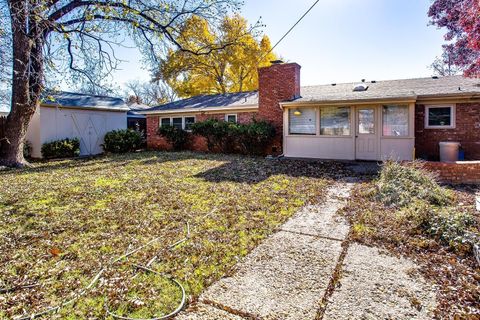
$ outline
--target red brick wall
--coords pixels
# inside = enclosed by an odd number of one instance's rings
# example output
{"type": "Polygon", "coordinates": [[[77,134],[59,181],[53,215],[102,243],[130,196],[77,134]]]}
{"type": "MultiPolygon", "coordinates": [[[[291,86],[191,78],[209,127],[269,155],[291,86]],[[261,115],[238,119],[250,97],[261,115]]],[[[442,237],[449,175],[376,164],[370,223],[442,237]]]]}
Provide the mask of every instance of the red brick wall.
{"type": "MultiPolygon", "coordinates": [[[[277,137],[272,147],[276,149],[276,153],[282,153],[283,118],[283,111],[279,104],[279,102],[292,100],[300,96],[300,72],[301,66],[295,63],[289,63],[287,64],[278,64],[259,69],[259,118],[273,123],[276,129],[277,137]]],[[[268,154],[274,150],[267,150],[268,154]]]]}
{"type": "MultiPolygon", "coordinates": [[[[171,146],[162,136],[158,135],[159,121],[160,116],[147,116],[147,148],[150,150],[171,150],[171,146]]],[[[193,138],[187,147],[189,150],[205,152],[208,151],[206,140],[202,137],[197,136],[193,136],[193,138]]],[[[240,123],[249,123],[258,114],[255,112],[243,112],[237,113],[233,112],[227,114],[237,114],[237,121],[240,123]]],[[[202,121],[209,119],[217,119],[224,122],[226,114],[209,114],[203,113],[195,115],[197,122],[202,121]]]]}
{"type": "Polygon", "coordinates": [[[480,160],[480,104],[456,104],[456,129],[425,129],[425,105],[417,105],[415,115],[415,144],[417,156],[429,160],[438,160],[439,156],[439,142],[444,141],[453,141],[460,142],[465,152],[465,156],[467,160],[480,160]]]}
{"type": "Polygon", "coordinates": [[[440,181],[445,183],[456,184],[476,184],[480,183],[480,161],[468,161],[464,162],[451,163],[431,162],[425,162],[425,168],[437,174],[440,181]]]}

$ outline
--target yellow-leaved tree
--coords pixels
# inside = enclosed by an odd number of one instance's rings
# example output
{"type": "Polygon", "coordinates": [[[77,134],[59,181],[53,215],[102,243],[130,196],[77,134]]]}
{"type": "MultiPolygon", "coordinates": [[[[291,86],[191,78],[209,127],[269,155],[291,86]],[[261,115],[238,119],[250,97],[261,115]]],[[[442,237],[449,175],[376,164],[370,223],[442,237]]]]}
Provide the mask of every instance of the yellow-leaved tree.
{"type": "Polygon", "coordinates": [[[218,27],[211,27],[207,21],[195,15],[187,21],[176,39],[181,44],[189,48],[191,50],[170,50],[165,59],[160,62],[156,76],[156,80],[162,80],[169,84],[179,97],[188,97],[203,94],[212,94],[234,92],[241,92],[257,90],[258,86],[258,79],[257,68],[270,65],[270,61],[278,59],[271,51],[271,44],[268,36],[257,37],[256,32],[250,30],[245,19],[238,14],[230,17],[226,17],[218,27]],[[198,55],[190,52],[200,51],[204,47],[211,46],[212,42],[221,50],[215,50],[208,54],[198,55]]]}

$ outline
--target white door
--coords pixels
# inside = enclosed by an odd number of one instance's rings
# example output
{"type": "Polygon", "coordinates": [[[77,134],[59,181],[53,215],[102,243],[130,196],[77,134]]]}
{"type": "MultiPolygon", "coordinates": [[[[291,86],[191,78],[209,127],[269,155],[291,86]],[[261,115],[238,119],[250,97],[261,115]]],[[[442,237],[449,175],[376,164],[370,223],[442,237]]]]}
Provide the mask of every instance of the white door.
{"type": "Polygon", "coordinates": [[[106,116],[93,113],[88,113],[72,113],[72,118],[74,129],[74,133],[80,140],[80,155],[93,155],[101,153],[102,149],[101,145],[103,142],[103,138],[105,134],[106,128],[106,116]]]}
{"type": "Polygon", "coordinates": [[[377,121],[376,107],[356,107],[356,160],[377,160],[378,156],[377,144],[378,138],[377,140],[378,129],[376,125],[377,121]]]}

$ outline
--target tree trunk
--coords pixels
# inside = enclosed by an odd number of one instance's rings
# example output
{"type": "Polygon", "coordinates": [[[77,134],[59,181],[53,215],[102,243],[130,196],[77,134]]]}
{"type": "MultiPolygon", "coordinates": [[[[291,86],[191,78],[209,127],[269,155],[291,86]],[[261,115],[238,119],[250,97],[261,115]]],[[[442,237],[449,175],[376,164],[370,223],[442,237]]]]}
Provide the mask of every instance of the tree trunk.
{"type": "Polygon", "coordinates": [[[12,90],[11,111],[4,124],[3,132],[4,136],[0,138],[0,164],[14,167],[23,166],[28,164],[24,158],[23,153],[24,140],[30,120],[39,104],[42,89],[43,67],[43,55],[42,51],[43,39],[41,32],[35,32],[35,26],[33,22],[28,23],[28,9],[24,1],[12,1],[10,4],[10,13],[12,17],[13,65],[12,90]],[[33,32],[28,35],[28,29],[33,32]]]}

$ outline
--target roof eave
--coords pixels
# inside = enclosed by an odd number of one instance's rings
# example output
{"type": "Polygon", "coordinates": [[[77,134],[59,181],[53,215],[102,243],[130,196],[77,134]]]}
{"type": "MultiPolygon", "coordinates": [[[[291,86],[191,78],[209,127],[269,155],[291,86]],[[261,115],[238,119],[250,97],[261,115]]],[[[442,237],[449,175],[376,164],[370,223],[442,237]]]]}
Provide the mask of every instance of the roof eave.
{"type": "Polygon", "coordinates": [[[86,110],[84,109],[91,110],[103,111],[118,112],[128,112],[130,109],[127,107],[116,107],[114,108],[106,106],[70,106],[55,104],[47,104],[43,103],[39,105],[42,107],[59,108],[71,109],[86,110]]]}
{"type": "Polygon", "coordinates": [[[139,113],[145,115],[153,115],[176,114],[191,113],[214,112],[229,111],[236,110],[243,111],[258,110],[258,104],[249,105],[222,107],[207,107],[197,108],[175,109],[162,110],[142,111],[136,111],[139,113]]]}
{"type": "Polygon", "coordinates": [[[374,98],[354,99],[341,99],[323,100],[295,101],[291,101],[281,102],[280,105],[282,107],[303,106],[310,105],[331,105],[354,104],[362,104],[375,103],[390,102],[388,103],[396,102],[400,102],[407,103],[414,102],[418,99],[416,95],[412,95],[413,96],[391,97],[374,98]]]}

